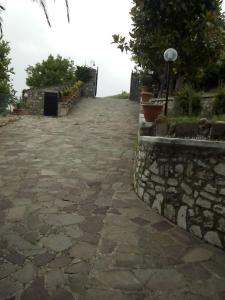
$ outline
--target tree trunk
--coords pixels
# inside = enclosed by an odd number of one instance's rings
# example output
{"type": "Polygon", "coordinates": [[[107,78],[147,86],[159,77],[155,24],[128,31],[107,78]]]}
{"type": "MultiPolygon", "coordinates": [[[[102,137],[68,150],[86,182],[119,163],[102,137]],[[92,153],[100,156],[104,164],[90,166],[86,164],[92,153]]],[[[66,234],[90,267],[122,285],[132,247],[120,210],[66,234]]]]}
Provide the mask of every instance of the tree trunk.
{"type": "Polygon", "coordinates": [[[176,80],[175,91],[180,89],[183,85],[184,81],[184,76],[182,75],[178,75],[177,79],[176,80]]]}

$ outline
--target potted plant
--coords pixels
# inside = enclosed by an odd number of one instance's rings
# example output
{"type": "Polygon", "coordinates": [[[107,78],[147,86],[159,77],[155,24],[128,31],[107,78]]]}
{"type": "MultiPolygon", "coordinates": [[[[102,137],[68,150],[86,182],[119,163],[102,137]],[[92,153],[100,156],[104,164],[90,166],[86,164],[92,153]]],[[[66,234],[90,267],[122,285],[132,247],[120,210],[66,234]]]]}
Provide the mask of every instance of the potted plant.
{"type": "Polygon", "coordinates": [[[158,117],[162,111],[163,109],[163,105],[159,104],[149,103],[142,103],[143,111],[146,122],[154,122],[158,117]]]}
{"type": "Polygon", "coordinates": [[[150,91],[151,83],[151,75],[149,74],[145,71],[140,74],[141,90],[141,101],[145,103],[147,103],[150,99],[151,95],[150,91]]]}
{"type": "Polygon", "coordinates": [[[83,82],[79,80],[78,81],[77,80],[73,86],[73,93],[75,98],[78,98],[80,96],[81,88],[83,84],[83,82]]]}
{"type": "Polygon", "coordinates": [[[15,106],[13,110],[13,113],[18,115],[22,115],[27,114],[27,109],[25,105],[23,105],[25,104],[21,102],[17,102],[16,101],[15,106]]]}
{"type": "Polygon", "coordinates": [[[63,101],[66,102],[70,100],[71,98],[71,89],[67,87],[68,88],[64,88],[63,91],[63,101]]]}
{"type": "Polygon", "coordinates": [[[151,75],[146,71],[142,71],[144,72],[140,73],[140,78],[141,88],[141,92],[148,92],[150,91],[151,83],[151,75]]]}

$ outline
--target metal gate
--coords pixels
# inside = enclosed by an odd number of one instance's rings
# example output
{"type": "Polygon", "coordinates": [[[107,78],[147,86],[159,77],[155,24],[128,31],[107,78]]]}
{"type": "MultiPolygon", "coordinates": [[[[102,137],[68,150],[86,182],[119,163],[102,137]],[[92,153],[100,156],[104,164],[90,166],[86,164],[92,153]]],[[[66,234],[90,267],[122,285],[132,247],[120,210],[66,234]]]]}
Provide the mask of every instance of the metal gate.
{"type": "Polygon", "coordinates": [[[132,71],[131,75],[130,92],[130,100],[133,101],[140,101],[140,78],[139,74],[133,71],[132,71]]]}
{"type": "Polygon", "coordinates": [[[97,66],[96,74],[95,87],[95,98],[97,94],[98,80],[98,75],[99,69],[97,66]]]}

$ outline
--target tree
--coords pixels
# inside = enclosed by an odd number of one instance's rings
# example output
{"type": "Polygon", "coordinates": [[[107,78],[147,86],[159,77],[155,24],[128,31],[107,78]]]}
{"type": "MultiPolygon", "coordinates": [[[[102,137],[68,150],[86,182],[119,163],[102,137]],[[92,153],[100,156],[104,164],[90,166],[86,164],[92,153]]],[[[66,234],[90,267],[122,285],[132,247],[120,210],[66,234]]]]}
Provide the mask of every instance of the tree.
{"type": "Polygon", "coordinates": [[[51,86],[69,86],[74,83],[76,79],[74,62],[69,59],[63,58],[59,55],[55,58],[50,54],[46,61],[45,59],[40,63],[38,63],[33,66],[29,66],[26,70],[28,76],[26,80],[27,85],[32,88],[39,88],[51,86]]]}
{"type": "Polygon", "coordinates": [[[91,68],[86,66],[77,66],[75,73],[76,75],[77,80],[79,80],[85,83],[89,81],[91,78],[92,77],[91,72],[91,68]]]}
{"type": "Polygon", "coordinates": [[[10,65],[11,63],[11,59],[9,56],[10,52],[10,48],[9,43],[1,39],[0,44],[0,111],[1,111],[13,100],[15,96],[15,92],[12,87],[10,79],[11,75],[14,74],[13,70],[10,65]]]}
{"type": "MultiPolygon", "coordinates": [[[[51,27],[50,19],[49,18],[47,8],[46,0],[31,0],[34,2],[38,2],[41,6],[44,12],[46,19],[48,23],[49,27],[51,27]]],[[[67,18],[68,22],[70,22],[69,7],[69,5],[68,0],[65,0],[66,9],[67,13],[67,18]]],[[[1,39],[3,34],[2,29],[2,19],[0,16],[0,39],[1,39]]],[[[5,7],[4,6],[0,4],[0,15],[5,9],[5,7]]]]}
{"type": "MultiPolygon", "coordinates": [[[[45,16],[49,26],[51,27],[51,25],[48,14],[47,9],[47,7],[46,0],[31,0],[34,2],[39,2],[39,3],[41,6],[45,14],[45,16]]],[[[68,0],[65,0],[65,3],[67,12],[67,16],[68,22],[70,22],[69,7],[68,0]]]]}
{"type": "Polygon", "coordinates": [[[193,0],[185,1],[175,0],[171,1],[163,0],[159,1],[151,0],[134,0],[134,5],[131,11],[131,15],[133,23],[133,29],[130,35],[130,40],[126,42],[125,38],[118,35],[113,35],[114,41],[122,51],[129,50],[132,52],[134,61],[145,70],[152,70],[156,72],[160,78],[165,71],[163,56],[164,51],[168,48],[173,47],[177,49],[180,57],[174,66],[174,72],[178,78],[181,76],[190,82],[194,81],[199,72],[210,64],[215,62],[224,50],[225,38],[224,34],[225,26],[224,16],[222,13],[222,0],[193,0]]]}

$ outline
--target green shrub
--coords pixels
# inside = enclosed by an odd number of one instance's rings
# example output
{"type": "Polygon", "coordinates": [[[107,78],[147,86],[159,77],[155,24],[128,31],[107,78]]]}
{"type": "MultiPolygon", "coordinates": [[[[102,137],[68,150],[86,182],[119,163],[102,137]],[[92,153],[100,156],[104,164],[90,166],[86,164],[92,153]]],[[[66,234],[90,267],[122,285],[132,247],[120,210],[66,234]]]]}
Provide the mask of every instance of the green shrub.
{"type": "Polygon", "coordinates": [[[201,99],[200,94],[195,91],[191,86],[186,84],[176,93],[175,100],[175,112],[181,115],[197,115],[200,113],[201,109],[201,99]]]}
{"type": "Polygon", "coordinates": [[[22,103],[21,102],[17,102],[16,105],[17,110],[18,109],[22,109],[23,107],[22,103]]]}
{"type": "Polygon", "coordinates": [[[63,96],[70,96],[72,92],[72,91],[71,87],[67,87],[63,89],[63,96]]]}
{"type": "Polygon", "coordinates": [[[75,82],[73,86],[74,89],[76,90],[80,89],[83,85],[84,83],[81,81],[79,80],[75,82]]]}
{"type": "Polygon", "coordinates": [[[225,87],[223,87],[219,89],[215,98],[213,105],[213,110],[216,115],[220,115],[225,114],[225,87]]]}
{"type": "Polygon", "coordinates": [[[140,74],[140,81],[142,86],[147,86],[149,88],[151,87],[152,81],[151,75],[145,72],[144,72],[140,74]]]}
{"type": "Polygon", "coordinates": [[[75,72],[76,78],[79,81],[83,81],[81,82],[88,83],[86,82],[90,81],[91,77],[92,77],[91,72],[91,68],[90,68],[86,66],[77,66],[77,68],[75,72]]]}

